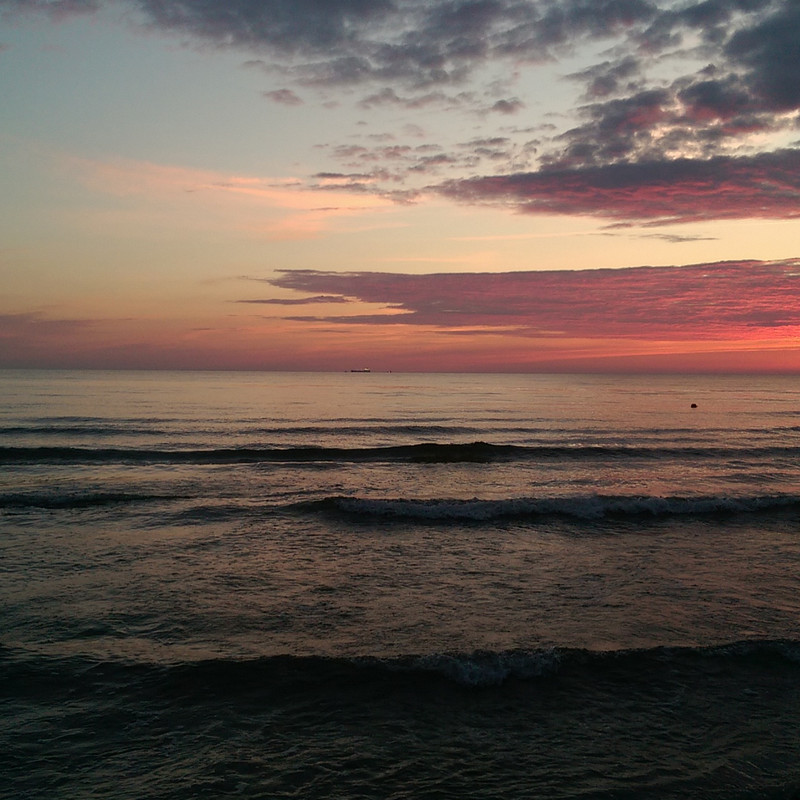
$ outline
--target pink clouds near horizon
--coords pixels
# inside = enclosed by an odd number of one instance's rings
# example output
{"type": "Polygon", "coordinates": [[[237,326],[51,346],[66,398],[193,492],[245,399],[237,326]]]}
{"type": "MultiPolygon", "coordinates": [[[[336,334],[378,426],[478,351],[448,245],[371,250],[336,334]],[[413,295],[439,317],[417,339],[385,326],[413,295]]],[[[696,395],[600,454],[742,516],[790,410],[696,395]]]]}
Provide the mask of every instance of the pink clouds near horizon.
{"type": "Polygon", "coordinates": [[[367,314],[347,314],[345,309],[335,316],[305,317],[301,319],[347,324],[392,325],[423,325],[449,331],[472,330],[502,331],[515,336],[594,339],[685,340],[782,339],[800,341],[800,259],[768,262],[723,262],[673,267],[485,273],[444,273],[420,275],[370,272],[336,273],[308,270],[288,271],[267,282],[277,287],[315,294],[307,302],[318,302],[321,293],[329,303],[334,297],[381,305],[383,309],[367,314]]]}
{"type": "Polygon", "coordinates": [[[719,262],[684,266],[537,272],[407,274],[367,272],[286,271],[272,278],[238,278],[240,285],[272,286],[299,296],[238,298],[240,313],[221,316],[202,327],[148,319],[109,320],[51,319],[39,314],[0,316],[0,343],[7,351],[0,366],[170,368],[339,370],[367,364],[397,371],[800,372],[800,258],[776,261],[719,262]],[[298,316],[295,309],[304,305],[317,313],[298,316]]]}

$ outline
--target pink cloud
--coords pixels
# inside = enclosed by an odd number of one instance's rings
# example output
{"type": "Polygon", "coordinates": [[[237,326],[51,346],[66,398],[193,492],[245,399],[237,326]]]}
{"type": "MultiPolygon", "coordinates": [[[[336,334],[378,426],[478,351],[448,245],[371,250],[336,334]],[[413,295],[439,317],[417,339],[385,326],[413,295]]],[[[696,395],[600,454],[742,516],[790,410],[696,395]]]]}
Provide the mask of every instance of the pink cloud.
{"type": "Polygon", "coordinates": [[[281,288],[348,298],[384,306],[371,314],[295,318],[308,322],[319,321],[369,325],[399,324],[429,326],[452,331],[483,329],[530,337],[671,340],[783,339],[800,336],[800,258],[773,262],[745,261],[690,265],[682,267],[642,267],[622,269],[528,272],[440,274],[417,275],[366,272],[346,273],[289,270],[270,282],[281,288]]]}

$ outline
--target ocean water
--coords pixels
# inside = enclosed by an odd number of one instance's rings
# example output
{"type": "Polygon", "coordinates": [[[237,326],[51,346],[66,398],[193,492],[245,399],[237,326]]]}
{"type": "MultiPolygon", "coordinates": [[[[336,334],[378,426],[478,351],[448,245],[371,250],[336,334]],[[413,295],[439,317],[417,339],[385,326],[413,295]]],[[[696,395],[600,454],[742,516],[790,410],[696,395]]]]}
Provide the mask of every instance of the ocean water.
{"type": "Polygon", "coordinates": [[[738,377],[81,372],[5,371],[0,379],[0,794],[10,798],[599,798],[800,798],[800,378],[738,377]]]}

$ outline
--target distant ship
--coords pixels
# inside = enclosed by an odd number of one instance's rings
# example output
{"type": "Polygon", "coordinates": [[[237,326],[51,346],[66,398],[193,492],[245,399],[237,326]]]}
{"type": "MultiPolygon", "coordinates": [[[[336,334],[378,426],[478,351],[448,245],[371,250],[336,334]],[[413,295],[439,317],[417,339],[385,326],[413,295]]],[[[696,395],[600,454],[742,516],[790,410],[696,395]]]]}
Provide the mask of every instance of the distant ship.
{"type": "Polygon", "coordinates": [[[372,371],[368,368],[363,368],[361,369],[351,369],[350,372],[353,373],[369,373],[372,371]]]}

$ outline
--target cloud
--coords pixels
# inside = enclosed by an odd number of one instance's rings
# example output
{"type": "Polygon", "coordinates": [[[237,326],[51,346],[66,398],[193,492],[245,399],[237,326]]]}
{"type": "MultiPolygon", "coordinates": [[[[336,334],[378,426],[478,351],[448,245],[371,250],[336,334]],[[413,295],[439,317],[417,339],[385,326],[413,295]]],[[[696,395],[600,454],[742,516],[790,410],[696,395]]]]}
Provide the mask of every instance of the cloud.
{"type": "Polygon", "coordinates": [[[475,101],[474,95],[466,92],[456,94],[448,93],[438,90],[415,95],[405,96],[398,95],[394,88],[384,87],[379,91],[364,97],[358,104],[360,108],[368,110],[379,107],[388,106],[393,106],[409,110],[423,109],[430,106],[436,106],[446,108],[457,108],[462,107],[475,101]]]}
{"type": "Polygon", "coordinates": [[[602,164],[641,158],[641,153],[652,143],[652,128],[662,126],[668,121],[669,115],[670,94],[664,89],[649,89],[622,99],[614,99],[586,107],[582,112],[591,119],[589,123],[567,131],[560,138],[569,142],[563,152],[546,158],[550,166],[578,166],[602,164]]]}
{"type": "Polygon", "coordinates": [[[353,191],[363,191],[402,200],[412,195],[407,194],[393,195],[386,183],[401,184],[413,175],[437,175],[444,169],[458,171],[475,166],[486,153],[455,151],[445,152],[442,146],[430,143],[422,145],[392,144],[375,146],[356,144],[339,145],[329,149],[329,154],[351,172],[319,172],[311,177],[317,182],[313,185],[318,189],[329,190],[333,187],[353,191]]]}
{"type": "Polygon", "coordinates": [[[682,223],[709,220],[756,218],[790,219],[800,217],[800,150],[785,150],[748,157],[720,157],[704,160],[680,159],[668,162],[622,163],[578,169],[551,169],[535,172],[451,180],[430,188],[444,196],[467,203],[505,206],[523,213],[587,215],[623,222],[635,221],[655,224],[682,223]]]}
{"type": "Polygon", "coordinates": [[[385,18],[394,9],[391,0],[226,0],[225,4],[201,0],[138,0],[132,3],[143,11],[153,26],[177,31],[220,45],[256,50],[268,48],[282,54],[302,52],[318,52],[346,45],[352,38],[352,30],[368,29],[385,18]]]}
{"type": "Polygon", "coordinates": [[[502,99],[497,101],[491,106],[490,111],[508,115],[515,114],[525,107],[525,104],[517,98],[513,98],[509,99],[502,99]]]}
{"type": "MultiPolygon", "coordinates": [[[[620,221],[676,222],[747,217],[794,218],[797,208],[797,151],[769,152],[786,145],[788,134],[800,127],[800,2],[791,0],[425,0],[117,0],[144,26],[204,46],[238,49],[253,57],[247,61],[286,82],[284,88],[263,92],[270,101],[293,107],[304,102],[296,87],[329,90],[356,87],[349,95],[364,113],[393,107],[406,112],[453,110],[487,117],[518,115],[530,104],[517,77],[524,71],[575,53],[582,44],[593,42],[597,62],[565,77],[582,88],[583,100],[557,118],[563,127],[526,141],[523,131],[507,131],[509,143],[491,153],[478,144],[471,150],[458,143],[442,142],[435,154],[396,141],[384,147],[327,144],[327,153],[344,167],[346,191],[409,202],[432,175],[471,175],[433,187],[438,193],[461,201],[498,204],[530,213],[589,214],[620,221]]],[[[0,0],[0,12],[68,15],[114,5],[110,0],[0,0]]],[[[313,177],[307,187],[330,191],[331,182],[315,183],[313,177]]]]}
{"type": "Polygon", "coordinates": [[[287,271],[268,281],[276,287],[353,299],[382,306],[383,310],[368,314],[293,318],[308,321],[346,324],[431,326],[451,331],[484,329],[530,337],[657,340],[796,339],[800,334],[800,259],[769,262],[747,261],[700,264],[677,267],[641,267],[613,270],[439,274],[426,275],[366,272],[337,273],[309,270],[287,271]]]}
{"type": "MultiPolygon", "coordinates": [[[[659,13],[656,5],[643,0],[561,0],[558,4],[543,0],[326,0],[227,0],[223,4],[203,0],[126,0],[125,5],[135,10],[146,27],[187,36],[196,42],[264,54],[263,67],[291,76],[300,83],[321,85],[370,83],[401,84],[415,89],[462,82],[491,59],[531,62],[541,62],[553,58],[553,49],[571,46],[579,38],[595,37],[604,39],[650,21],[659,13]]],[[[66,14],[112,4],[97,0],[0,0],[0,9],[12,12],[27,11],[66,14]]]]}
{"type": "Polygon", "coordinates": [[[714,67],[707,67],[694,76],[682,78],[668,87],[642,89],[623,97],[606,99],[581,107],[578,112],[586,122],[564,132],[553,140],[555,147],[542,158],[544,166],[593,166],[622,162],[635,162],[692,157],[704,158],[735,153],[757,136],[772,135],[793,129],[797,123],[797,108],[777,109],[763,102],[741,76],[734,73],[722,73],[714,67]]]}
{"type": "Polygon", "coordinates": [[[95,324],[96,320],[72,319],[57,319],[47,318],[36,312],[26,312],[13,314],[0,314],[0,339],[22,339],[30,336],[59,337],[84,330],[95,324]]]}
{"type": "MultiPolygon", "coordinates": [[[[523,99],[495,94],[488,102],[486,91],[451,91],[490,62],[505,61],[516,69],[555,59],[587,39],[614,40],[620,47],[605,51],[613,56],[567,77],[584,85],[585,105],[573,109],[577,125],[527,143],[518,138],[491,154],[483,146],[441,145],[439,154],[421,154],[400,143],[381,148],[347,145],[328,149],[352,174],[369,177],[357,189],[387,196],[385,182],[413,184],[422,175],[470,173],[474,178],[445,182],[434,191],[467,202],[490,202],[531,213],[591,214],[619,221],[679,222],[750,217],[796,217],[798,186],[790,171],[798,167],[791,150],[768,155],[771,138],[795,129],[800,119],[800,5],[776,0],[705,0],[680,4],[642,0],[564,0],[556,4],[539,0],[442,0],[427,3],[399,0],[394,5],[380,4],[373,16],[351,21],[349,33],[323,54],[314,35],[298,37],[294,61],[279,68],[300,84],[377,84],[381,87],[363,97],[359,104],[366,111],[390,105],[410,111],[432,107],[510,115],[524,108],[523,99]],[[686,64],[684,73],[670,80],[652,78],[648,72],[667,57],[686,64]]],[[[323,13],[346,15],[353,8],[346,3],[323,13]]],[[[221,37],[218,27],[197,35],[221,37]]],[[[414,194],[401,192],[394,196],[405,201],[414,194]]],[[[229,35],[228,44],[245,41],[229,35]]]]}
{"type": "Polygon", "coordinates": [[[605,61],[581,71],[567,76],[571,79],[586,84],[586,98],[592,98],[605,97],[626,90],[635,90],[640,88],[641,72],[642,68],[640,60],[628,54],[616,62],[605,61]]]}
{"type": "Polygon", "coordinates": [[[577,110],[584,122],[561,135],[562,144],[546,156],[546,165],[589,165],[730,154],[757,135],[781,133],[796,127],[800,112],[800,5],[772,0],[708,0],[678,9],[662,9],[643,33],[637,34],[640,44],[652,52],[649,59],[622,53],[616,61],[606,61],[569,76],[586,84],[586,98],[595,101],[577,110]],[[667,54],[670,47],[679,48],[686,35],[699,35],[704,44],[693,52],[680,53],[687,65],[703,57],[707,64],[672,81],[657,83],[647,78],[647,67],[656,54],[667,54]]]}
{"type": "Polygon", "coordinates": [[[660,234],[643,234],[638,236],[638,238],[651,239],[655,239],[672,243],[682,243],[702,241],[716,241],[719,237],[714,237],[694,235],[660,234]]]}
{"type": "Polygon", "coordinates": [[[800,105],[800,4],[791,0],[778,5],[778,10],[770,16],[760,19],[754,25],[737,30],[725,44],[724,52],[734,65],[746,68],[745,79],[764,108],[777,111],[796,110],[800,105]]]}
{"type": "Polygon", "coordinates": [[[288,106],[296,106],[303,105],[304,101],[292,91],[284,88],[284,89],[263,92],[263,96],[271,100],[276,103],[288,106]]]}
{"type": "MultiPolygon", "coordinates": [[[[685,32],[700,33],[708,49],[748,68],[775,101],[786,102],[785,95],[796,96],[798,10],[795,4],[769,0],[699,0],[675,9],[675,2],[648,0],[466,0],[226,0],[225,4],[199,0],[124,0],[148,27],[189,36],[192,40],[265,55],[261,66],[294,75],[301,83],[397,82],[416,87],[459,83],[488,61],[502,59],[516,63],[543,63],[587,39],[608,40],[621,37],[653,52],[679,40],[685,32]]],[[[0,0],[0,8],[9,13],[26,11],[55,14],[81,13],[112,5],[108,0],[0,0]]],[[[617,65],[607,64],[605,79],[624,77],[630,70],[630,55],[617,65]]]]}
{"type": "Polygon", "coordinates": [[[327,150],[330,156],[352,172],[335,172],[317,173],[312,179],[326,178],[324,184],[317,184],[318,188],[326,188],[333,185],[354,187],[357,183],[359,189],[403,201],[410,197],[415,197],[423,187],[410,188],[407,193],[393,194],[387,188],[386,183],[407,184],[413,180],[443,173],[462,174],[466,171],[474,173],[484,164],[489,164],[492,169],[517,170],[529,167],[538,147],[538,139],[519,142],[508,136],[488,136],[455,143],[448,147],[430,142],[423,144],[349,144],[319,148],[327,150]]]}
{"type": "Polygon", "coordinates": [[[312,297],[295,299],[285,298],[253,299],[246,299],[236,300],[235,303],[248,304],[265,304],[289,306],[319,304],[336,304],[349,302],[345,297],[334,295],[317,295],[312,297]]]}
{"type": "Polygon", "coordinates": [[[7,14],[36,13],[44,13],[56,19],[61,19],[72,16],[96,12],[103,4],[102,0],[0,0],[0,11],[7,14]]]}

